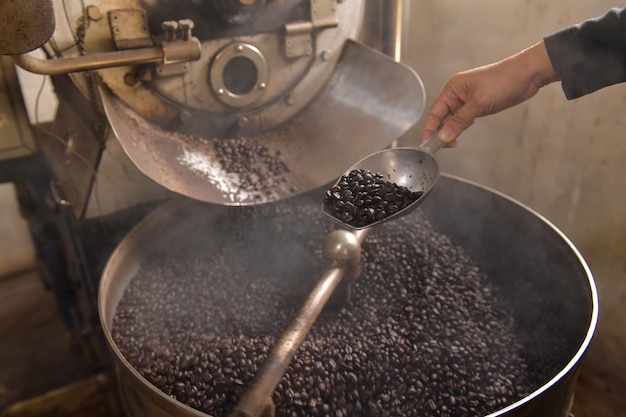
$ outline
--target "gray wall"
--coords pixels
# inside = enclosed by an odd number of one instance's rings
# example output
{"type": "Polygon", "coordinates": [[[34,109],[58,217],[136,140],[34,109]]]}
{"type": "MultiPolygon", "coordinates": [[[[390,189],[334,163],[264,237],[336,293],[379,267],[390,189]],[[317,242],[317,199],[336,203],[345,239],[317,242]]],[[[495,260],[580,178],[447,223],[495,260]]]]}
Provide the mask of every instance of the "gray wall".
{"type": "MultiPolygon", "coordinates": [[[[626,362],[620,359],[626,349],[626,120],[626,84],[613,86],[573,101],[566,101],[558,82],[544,88],[531,100],[505,112],[479,119],[462,137],[457,148],[438,152],[443,171],[479,182],[511,196],[541,213],[563,231],[580,250],[594,273],[599,290],[600,304],[599,326],[588,359],[591,365],[626,375],[626,362]]],[[[426,87],[429,106],[451,76],[459,71],[494,62],[529,46],[559,28],[602,14],[619,3],[607,0],[581,1],[507,0],[430,0],[411,2],[410,36],[405,61],[419,73],[426,87]]]]}

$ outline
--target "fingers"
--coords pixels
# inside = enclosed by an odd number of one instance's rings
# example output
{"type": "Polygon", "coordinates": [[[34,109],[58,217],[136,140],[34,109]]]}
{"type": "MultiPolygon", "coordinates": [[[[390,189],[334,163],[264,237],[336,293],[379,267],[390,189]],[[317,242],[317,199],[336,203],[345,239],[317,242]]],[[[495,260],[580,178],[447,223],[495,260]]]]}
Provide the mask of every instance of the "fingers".
{"type": "Polygon", "coordinates": [[[422,142],[425,141],[435,134],[439,129],[442,123],[443,119],[433,114],[433,110],[432,107],[428,114],[426,115],[424,124],[422,130],[422,142]]]}
{"type": "Polygon", "coordinates": [[[426,116],[422,132],[422,140],[425,141],[437,132],[440,140],[448,143],[447,147],[454,147],[457,145],[456,140],[461,134],[465,130],[472,125],[477,115],[471,110],[471,106],[463,102],[457,97],[452,98],[448,95],[442,94],[434,102],[426,116]]]}
{"type": "Polygon", "coordinates": [[[423,141],[438,132],[439,140],[453,144],[462,133],[473,124],[476,118],[500,112],[527,100],[535,94],[544,85],[559,79],[552,67],[543,42],[524,51],[495,63],[460,72],[451,77],[441,93],[434,102],[426,116],[422,132],[423,141]]]}
{"type": "Polygon", "coordinates": [[[478,115],[478,113],[472,110],[472,106],[466,104],[448,118],[443,125],[438,135],[439,139],[444,142],[450,142],[454,141],[468,128],[473,124],[475,119],[478,115]]]}
{"type": "Polygon", "coordinates": [[[446,86],[443,91],[435,100],[431,106],[426,116],[422,131],[422,140],[425,141],[438,131],[450,117],[452,117],[456,110],[464,104],[462,102],[448,85],[446,86]]]}

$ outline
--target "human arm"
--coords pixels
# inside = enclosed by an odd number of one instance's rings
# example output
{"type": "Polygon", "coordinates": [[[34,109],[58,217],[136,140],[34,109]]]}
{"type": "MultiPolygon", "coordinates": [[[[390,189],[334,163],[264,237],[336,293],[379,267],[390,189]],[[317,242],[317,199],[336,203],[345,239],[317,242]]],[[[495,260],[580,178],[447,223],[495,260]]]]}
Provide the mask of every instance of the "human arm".
{"type": "Polygon", "coordinates": [[[454,146],[459,135],[472,124],[476,118],[496,113],[516,105],[534,96],[540,88],[560,79],[552,64],[542,41],[529,48],[496,63],[457,73],[448,82],[441,93],[434,101],[425,119],[422,134],[423,140],[429,138],[441,127],[438,138],[454,146]]]}
{"type": "Polygon", "coordinates": [[[543,41],[519,53],[496,63],[456,74],[448,82],[441,93],[435,100],[425,119],[422,134],[424,141],[440,128],[439,138],[454,146],[459,135],[473,123],[475,118],[499,112],[533,97],[542,86],[560,80],[566,97],[572,99],[592,92],[606,86],[626,81],[626,10],[616,8],[599,17],[563,29],[545,37],[543,41]]]}
{"type": "Polygon", "coordinates": [[[544,41],[546,45],[549,57],[562,81],[562,87],[567,99],[573,99],[593,92],[608,86],[626,81],[626,9],[614,8],[602,16],[563,29],[545,37],[544,41]]]}

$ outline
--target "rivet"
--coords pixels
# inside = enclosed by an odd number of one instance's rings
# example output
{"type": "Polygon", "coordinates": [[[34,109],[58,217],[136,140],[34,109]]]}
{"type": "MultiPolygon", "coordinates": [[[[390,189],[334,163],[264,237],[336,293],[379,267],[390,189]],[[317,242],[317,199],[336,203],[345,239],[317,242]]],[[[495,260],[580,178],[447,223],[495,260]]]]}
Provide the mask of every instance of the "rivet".
{"type": "Polygon", "coordinates": [[[128,86],[133,86],[137,84],[138,80],[137,76],[133,73],[129,72],[124,75],[124,83],[128,86]]]}
{"type": "Polygon", "coordinates": [[[96,6],[91,5],[87,7],[87,15],[91,21],[98,21],[102,18],[102,14],[98,7],[96,6]]]}
{"type": "Polygon", "coordinates": [[[245,116],[240,116],[238,120],[238,127],[243,128],[247,126],[249,122],[249,119],[245,116]]]}
{"type": "Polygon", "coordinates": [[[192,118],[193,116],[189,111],[185,110],[184,110],[180,112],[179,116],[179,120],[184,123],[188,123],[192,118]]]}

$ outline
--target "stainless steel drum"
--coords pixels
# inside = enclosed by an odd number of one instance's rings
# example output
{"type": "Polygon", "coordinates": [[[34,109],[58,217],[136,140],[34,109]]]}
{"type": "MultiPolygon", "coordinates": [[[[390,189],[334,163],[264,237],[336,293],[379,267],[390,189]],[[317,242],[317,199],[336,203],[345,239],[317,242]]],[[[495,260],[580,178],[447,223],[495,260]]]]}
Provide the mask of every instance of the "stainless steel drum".
{"type": "MultiPolygon", "coordinates": [[[[457,369],[472,350],[488,350],[491,345],[515,345],[527,369],[546,373],[523,397],[485,407],[480,403],[491,391],[516,389],[522,383],[520,373],[514,372],[493,383],[486,383],[470,402],[473,408],[491,410],[481,415],[528,417],[565,417],[569,414],[581,361],[594,333],[598,312],[596,288],[589,269],[578,251],[564,235],[540,215],[502,194],[464,180],[444,175],[422,206],[402,220],[405,228],[431,226],[443,236],[441,242],[455,242],[454,256],[466,256],[477,266],[467,269],[471,275],[480,270],[490,291],[497,299],[514,338],[496,341],[498,335],[478,333],[483,339],[464,345],[447,340],[452,362],[449,367],[457,369]]],[[[272,244],[272,231],[290,228],[281,223],[281,210],[265,224],[241,224],[233,236],[225,221],[237,222],[240,210],[271,210],[274,203],[253,208],[218,206],[180,198],[166,204],[141,223],[125,238],[112,255],[102,277],[99,298],[100,317],[117,370],[122,400],[130,416],[207,416],[157,388],[123,355],[113,336],[115,318],[124,296],[130,292],[135,278],[156,265],[169,274],[170,293],[156,303],[175,303],[174,293],[188,285],[179,268],[167,266],[179,262],[201,263],[217,258],[226,240],[243,238],[253,243],[221,257],[221,262],[243,264],[254,254],[262,254],[260,262],[242,267],[260,277],[276,274],[294,277],[281,288],[252,281],[252,286],[259,292],[274,288],[277,294],[285,294],[286,287],[302,289],[295,277],[304,273],[299,257],[314,265],[317,254],[309,253],[288,241],[272,244]]],[[[405,320],[394,313],[378,319],[404,322],[410,328],[399,331],[398,340],[412,340],[405,349],[420,351],[420,357],[399,357],[384,369],[389,373],[371,381],[373,385],[398,378],[406,367],[429,363],[438,342],[419,338],[432,333],[430,327],[441,324],[452,333],[465,326],[478,329],[486,322],[500,320],[489,313],[471,323],[449,323],[444,312],[438,310],[439,298],[430,292],[433,276],[421,276],[419,271],[439,271],[449,261],[436,257],[443,249],[436,245],[422,252],[415,250],[422,242],[393,236],[380,238],[378,226],[364,239],[363,250],[375,242],[400,248],[400,263],[417,256],[420,261],[411,267],[418,278],[401,290],[416,300],[431,300],[404,307],[402,311],[420,319],[405,320]]],[[[400,388],[402,395],[387,390],[378,403],[388,404],[388,416],[422,409],[437,415],[458,415],[450,411],[458,401],[444,393],[445,403],[427,399],[421,395],[447,378],[448,364],[433,369],[415,385],[407,379],[400,388]]],[[[374,336],[367,346],[349,347],[350,356],[359,356],[364,369],[377,361],[376,341],[374,336]]],[[[256,311],[249,299],[234,297],[212,306],[222,317],[228,317],[233,307],[244,306],[251,315],[256,311]]],[[[315,236],[315,220],[309,213],[303,213],[297,233],[309,229],[313,237],[303,237],[314,249],[320,240],[315,236]]],[[[363,263],[360,279],[367,286],[368,270],[380,270],[386,259],[375,254],[363,263]]],[[[304,363],[300,357],[295,365],[318,369],[344,366],[327,359],[317,361],[312,354],[304,363]]],[[[297,198],[307,199],[320,217],[319,204],[324,192],[323,188],[297,198]]],[[[332,349],[320,344],[318,354],[362,341],[342,337],[332,342],[332,349]]],[[[342,415],[368,415],[364,400],[358,404],[341,405],[352,411],[342,415]]],[[[461,370],[451,383],[455,386],[472,383],[473,375],[461,370]]],[[[393,298],[386,306],[373,301],[366,307],[371,313],[401,302],[393,298]]],[[[157,361],[161,354],[151,350],[152,355],[143,357],[139,366],[151,367],[150,358],[157,361]]],[[[148,323],[167,332],[167,317],[157,316],[157,322],[148,323]]],[[[450,282],[446,292],[463,291],[459,282],[450,282]]],[[[387,282],[390,287],[405,278],[392,273],[387,282]]],[[[311,333],[306,349],[316,350],[316,336],[311,333]]],[[[208,298],[213,296],[211,286],[196,290],[208,298]]],[[[491,375],[485,363],[475,363],[476,369],[491,375]]],[[[234,273],[219,278],[222,283],[237,279],[234,273]]],[[[208,311],[201,320],[215,320],[216,315],[208,311]]],[[[346,375],[356,379],[359,370],[356,366],[346,375]]],[[[276,312],[286,302],[277,295],[276,312]]],[[[349,316],[354,300],[341,311],[349,316]]],[[[367,322],[371,317],[364,314],[353,319],[367,322]]],[[[175,357],[178,364],[192,359],[182,356],[175,357]]],[[[458,303],[458,309],[473,308],[471,304],[458,303]]],[[[272,325],[273,318],[270,313],[264,320],[272,325]]],[[[333,315],[323,326],[333,326],[333,315]]],[[[217,378],[216,374],[203,374],[203,378],[217,378]]],[[[242,353],[239,358],[245,362],[248,358],[242,353]]],[[[391,227],[396,221],[379,227],[391,227]]],[[[271,344],[272,338],[262,339],[271,344]]],[[[167,344],[161,350],[169,351],[167,344]]]]}

